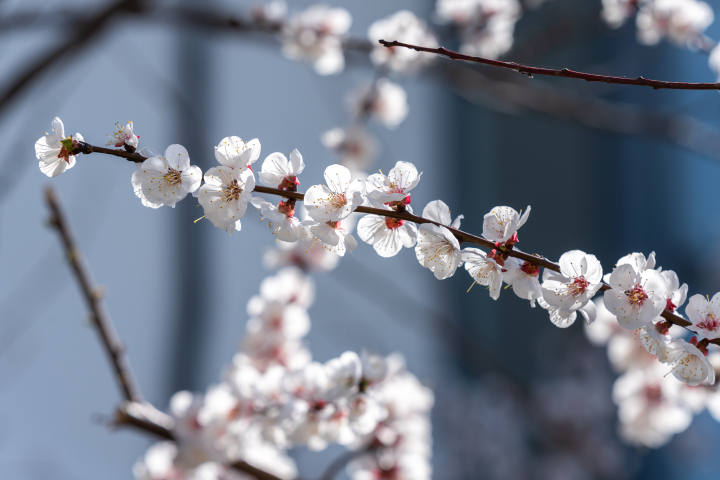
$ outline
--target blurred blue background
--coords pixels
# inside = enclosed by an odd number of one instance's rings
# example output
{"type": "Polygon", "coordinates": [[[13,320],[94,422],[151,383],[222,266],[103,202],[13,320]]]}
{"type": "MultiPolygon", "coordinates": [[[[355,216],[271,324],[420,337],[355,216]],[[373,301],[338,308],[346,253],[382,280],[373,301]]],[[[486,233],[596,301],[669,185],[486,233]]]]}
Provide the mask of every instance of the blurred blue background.
{"type": "MultiPolygon", "coordinates": [[[[119,400],[118,391],[54,232],[47,228],[42,189],[50,182],[59,190],[97,281],[107,288],[107,303],[147,400],[162,409],[178,389],[203,390],[217,380],[236,349],[247,319],[244,306],[267,274],[260,254],[275,245],[255,211],[243,218],[243,230],[230,237],[207,222],[192,223],[202,215],[191,197],[174,208],[145,209],[131,190],[132,164],[110,156],[81,156],[72,171],[50,181],[39,172],[32,145],[60,115],[68,133],[80,132],[90,144],[103,144],[116,122],[133,121],[141,144],[161,151],[172,142],[187,146],[193,163],[205,170],[214,164],[213,147],[227,135],[261,139],[262,155],[299,148],[306,162],[301,189],[321,181],[324,168],[337,160],[320,143],[321,132],[349,123],[343,100],[347,91],[373,79],[374,69],[363,54],[350,53],[344,74],[319,78],[309,66],[284,59],[273,37],[192,29],[154,19],[120,18],[78,55],[53,67],[13,100],[0,117],[0,355],[0,472],[12,479],[125,479],[152,440],[133,431],[113,431],[104,426],[119,400]]],[[[651,451],[623,446],[614,433],[615,409],[610,397],[613,378],[604,352],[585,341],[579,322],[567,331],[554,328],[541,308],[531,309],[508,290],[494,303],[480,287],[465,293],[471,282],[464,271],[441,283],[419,265],[411,250],[385,260],[363,243],[332,272],[315,276],[318,291],[308,338],[315,360],[324,361],[348,350],[402,351],[410,369],[436,392],[433,420],[435,477],[456,479],[495,478],[717,478],[720,427],[706,412],[661,450],[651,451]]],[[[520,233],[519,248],[555,259],[570,248],[595,253],[608,271],[618,258],[632,251],[657,252],[659,264],[677,272],[693,293],[720,291],[717,203],[720,162],[665,140],[603,132],[573,121],[507,107],[480,92],[462,92],[433,74],[396,78],[408,92],[410,115],[396,131],[370,126],[383,148],[372,169],[388,170],[399,160],[410,161],[425,173],[412,198],[416,211],[439,197],[465,219],[462,229],[479,234],[483,215],[497,204],[534,210],[520,233]]],[[[598,20],[599,1],[554,0],[519,21],[512,61],[672,80],[714,81],[705,56],[663,44],[650,49],[637,44],[632,26],[610,32],[598,20]],[[535,41],[539,32],[557,27],[558,20],[566,20],[567,35],[544,49],[535,41]]],[[[495,80],[535,86],[544,84],[675,114],[687,113],[719,127],[720,96],[713,92],[665,91],[536,78],[477,69],[495,80]]],[[[0,67],[4,89],[17,71],[69,35],[66,22],[45,15],[21,28],[0,28],[0,67]]],[[[352,34],[362,38],[373,21],[405,8],[432,22],[432,1],[335,1],[353,14],[352,34]]],[[[104,1],[0,1],[0,14],[102,8],[104,1]]],[[[341,449],[332,447],[322,454],[294,451],[302,478],[317,478],[341,449]]],[[[255,3],[214,0],[184,3],[243,16],[255,3]]],[[[312,2],[292,1],[292,11],[312,2]]],[[[717,24],[707,34],[720,38],[717,24]]]]}

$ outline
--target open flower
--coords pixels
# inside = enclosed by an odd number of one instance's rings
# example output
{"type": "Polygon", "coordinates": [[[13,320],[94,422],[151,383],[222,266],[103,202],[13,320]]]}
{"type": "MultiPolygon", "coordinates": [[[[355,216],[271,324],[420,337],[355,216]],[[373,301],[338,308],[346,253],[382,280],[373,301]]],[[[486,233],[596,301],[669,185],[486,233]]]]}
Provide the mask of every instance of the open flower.
{"type": "Polygon", "coordinates": [[[409,192],[416,187],[419,182],[422,172],[418,174],[416,167],[412,163],[399,161],[395,165],[390,171],[387,176],[381,173],[371,175],[366,179],[368,193],[368,197],[376,208],[382,208],[383,205],[406,205],[410,204],[411,200],[409,192]]]}
{"type": "Polygon", "coordinates": [[[517,230],[527,221],[531,208],[529,205],[524,214],[520,215],[517,211],[510,207],[504,206],[499,206],[492,209],[489,213],[484,216],[482,236],[488,240],[498,243],[503,243],[516,237],[517,230]]]}
{"type": "Polygon", "coordinates": [[[232,136],[223,138],[215,149],[215,156],[220,165],[236,169],[251,168],[251,166],[259,157],[261,150],[261,146],[258,139],[253,139],[247,142],[243,142],[241,138],[236,136],[232,136]]]}
{"type": "Polygon", "coordinates": [[[539,275],[539,268],[537,265],[527,261],[523,261],[513,257],[509,257],[504,263],[503,280],[509,285],[511,285],[513,290],[518,297],[530,301],[532,307],[535,307],[535,301],[543,297],[538,279],[539,275]]]}
{"type": "MultiPolygon", "coordinates": [[[[415,246],[417,239],[417,226],[411,222],[396,218],[377,215],[366,215],[358,222],[357,233],[361,239],[372,246],[381,257],[391,257],[396,255],[404,245],[407,249],[415,246]]],[[[412,209],[408,205],[407,210],[412,214],[412,209]]],[[[385,209],[390,210],[390,208],[383,205],[385,209]]]]}
{"type": "Polygon", "coordinates": [[[327,167],[324,174],[327,185],[315,185],[309,188],[304,197],[304,202],[310,216],[317,222],[337,222],[349,216],[358,206],[362,205],[365,198],[365,183],[360,180],[351,181],[351,173],[347,168],[340,165],[332,165],[327,167]]]}
{"type": "Polygon", "coordinates": [[[345,252],[352,252],[357,246],[357,240],[350,233],[351,228],[354,223],[350,219],[334,222],[330,221],[324,222],[318,222],[309,216],[301,222],[301,228],[306,229],[315,240],[315,243],[320,243],[321,247],[340,256],[344,256],[345,252]]]}
{"type": "Polygon", "coordinates": [[[263,162],[262,169],[259,175],[259,179],[263,184],[285,190],[288,190],[291,186],[300,184],[297,176],[303,171],[305,166],[302,156],[296,148],[290,155],[290,161],[282,154],[278,152],[270,154],[263,162]]]}
{"type": "Polygon", "coordinates": [[[441,280],[453,276],[458,266],[462,264],[461,252],[459,242],[455,237],[446,227],[428,223],[420,225],[416,249],[416,256],[421,265],[432,270],[436,278],[441,280]]]}
{"type": "Polygon", "coordinates": [[[365,86],[348,96],[347,101],[349,108],[356,117],[371,116],[388,128],[394,129],[405,119],[408,113],[407,95],[403,87],[385,78],[381,78],[377,82],[365,86]]]}
{"type": "Polygon", "coordinates": [[[200,189],[198,197],[199,203],[204,208],[205,217],[212,222],[215,226],[226,230],[231,234],[236,230],[241,230],[240,218],[245,214],[248,202],[252,199],[252,192],[255,186],[254,175],[250,169],[235,169],[225,166],[211,168],[205,175],[205,182],[200,189]]]}
{"type": "Polygon", "coordinates": [[[503,278],[502,267],[495,262],[492,258],[488,258],[486,253],[481,250],[474,248],[466,248],[462,250],[461,258],[465,263],[465,268],[474,280],[477,283],[488,287],[492,299],[497,300],[501,292],[503,278]]]}
{"type": "Polygon", "coordinates": [[[709,339],[720,338],[720,293],[716,293],[710,301],[705,297],[699,294],[691,297],[685,310],[686,315],[696,329],[698,333],[709,339]]]}
{"type": "Polygon", "coordinates": [[[657,357],[660,362],[668,364],[672,367],[671,373],[678,379],[685,382],[691,386],[697,386],[707,378],[710,385],[714,384],[715,378],[715,373],[713,367],[708,360],[706,354],[702,351],[694,344],[681,339],[678,339],[657,348],[657,357]]]}
{"type": "Polygon", "coordinates": [[[112,145],[116,147],[121,147],[125,146],[132,147],[132,152],[138,147],[138,140],[139,136],[136,136],[133,131],[133,121],[127,123],[127,125],[123,127],[116,123],[117,130],[112,138],[106,141],[106,146],[112,145]]]}
{"type": "Polygon", "coordinates": [[[646,270],[640,273],[633,264],[621,264],[612,272],[609,278],[609,283],[612,289],[604,292],[604,303],[607,309],[616,316],[620,325],[629,330],[633,330],[652,323],[653,319],[660,315],[665,308],[667,287],[665,280],[661,274],[654,270],[646,270]]]}
{"type": "Polygon", "coordinates": [[[253,205],[261,210],[261,215],[269,220],[269,226],[276,237],[285,242],[294,242],[300,240],[310,240],[311,236],[308,234],[307,229],[303,228],[299,219],[294,215],[295,211],[295,204],[294,200],[288,200],[280,201],[277,206],[259,197],[252,197],[251,201],[253,205]]]}
{"type": "Polygon", "coordinates": [[[679,279],[676,273],[670,270],[661,271],[661,275],[665,278],[667,286],[666,305],[666,309],[673,312],[684,304],[687,297],[688,285],[684,284],[680,285],[679,279]]]}
{"type": "Polygon", "coordinates": [[[177,202],[181,200],[188,194],[198,189],[202,180],[202,172],[199,167],[190,165],[190,159],[186,149],[182,145],[174,144],[167,148],[164,157],[157,156],[146,159],[132,176],[132,183],[137,196],[148,201],[146,205],[155,208],[165,205],[174,207],[177,202]]]}
{"type": "MultiPolygon", "coordinates": [[[[656,265],[656,259],[655,252],[651,252],[646,259],[643,253],[635,253],[629,254],[619,259],[616,264],[616,267],[627,264],[632,265],[635,270],[639,273],[642,273],[649,269],[654,269],[656,265]]],[[[612,272],[611,272],[604,275],[603,279],[605,283],[609,283],[609,279],[612,272]]]]}
{"type": "MultiPolygon", "coordinates": [[[[546,270],[543,277],[542,294],[546,302],[550,305],[568,313],[573,312],[587,305],[601,286],[602,276],[602,266],[595,256],[578,250],[573,250],[562,255],[559,261],[561,271],[558,273],[546,270]]],[[[582,311],[590,316],[586,319],[591,323],[595,320],[596,313],[593,307],[590,311],[582,311]]]]}
{"type": "Polygon", "coordinates": [[[52,123],[52,134],[47,134],[36,141],[35,146],[36,157],[39,161],[39,167],[42,172],[49,177],[54,177],[58,176],[68,169],[72,168],[76,162],[75,152],[79,142],[84,142],[83,137],[77,132],[74,137],[69,136],[65,139],[64,130],[64,126],[61,120],[56,116],[52,123]]]}

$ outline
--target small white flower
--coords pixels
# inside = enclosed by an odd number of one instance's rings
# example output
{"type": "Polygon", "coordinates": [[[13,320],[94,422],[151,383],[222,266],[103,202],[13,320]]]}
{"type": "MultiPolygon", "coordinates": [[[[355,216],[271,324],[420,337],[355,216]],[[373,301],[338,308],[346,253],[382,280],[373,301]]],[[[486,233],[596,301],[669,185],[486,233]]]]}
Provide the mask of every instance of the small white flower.
{"type": "Polygon", "coordinates": [[[680,46],[687,46],[689,42],[701,36],[714,19],[713,9],[707,3],[695,0],[655,0],[643,3],[636,17],[637,37],[639,42],[646,45],[654,45],[660,41],[666,36],[674,43],[680,46]]]}
{"type": "Polygon", "coordinates": [[[380,78],[376,83],[365,86],[347,97],[347,101],[350,111],[358,118],[370,116],[378,121],[388,128],[393,129],[399,126],[406,117],[408,113],[407,95],[403,87],[385,78],[380,78]]]}
{"type": "Polygon", "coordinates": [[[305,166],[302,156],[296,148],[290,155],[290,161],[281,153],[277,152],[270,155],[264,160],[261,171],[259,174],[259,178],[262,183],[266,185],[286,190],[292,185],[299,185],[300,183],[297,177],[303,171],[305,166]]]}
{"type": "Polygon", "coordinates": [[[713,297],[711,301],[699,294],[691,297],[685,310],[687,316],[697,330],[697,333],[709,339],[720,338],[720,293],[716,293],[713,297]]]}
{"type": "Polygon", "coordinates": [[[371,175],[366,179],[367,185],[368,197],[376,208],[381,208],[385,205],[395,206],[396,205],[410,205],[411,199],[409,192],[417,186],[422,175],[422,172],[418,173],[416,168],[412,163],[399,161],[395,165],[390,171],[387,176],[381,173],[371,175]]]}
{"type": "Polygon", "coordinates": [[[225,166],[211,168],[205,175],[205,182],[200,189],[198,196],[199,203],[204,209],[205,217],[212,222],[215,226],[226,230],[231,234],[236,230],[241,230],[240,218],[245,214],[247,204],[252,198],[252,192],[255,186],[254,175],[250,169],[236,169],[225,166]]]}
{"type": "Polygon", "coordinates": [[[566,328],[572,325],[576,320],[578,310],[586,320],[586,324],[590,323],[589,319],[596,316],[595,311],[595,304],[592,302],[588,302],[585,306],[573,311],[569,311],[563,310],[558,307],[551,305],[543,298],[538,298],[537,300],[539,305],[544,309],[548,311],[551,322],[559,328],[566,328]]]}
{"type": "Polygon", "coordinates": [[[360,170],[369,166],[374,160],[377,155],[379,149],[377,141],[360,125],[355,125],[345,130],[339,127],[334,128],[325,132],[321,137],[321,141],[326,148],[334,152],[340,156],[340,162],[351,170],[360,170]]]}
{"type": "Polygon", "coordinates": [[[452,221],[450,208],[441,200],[436,200],[428,203],[423,210],[422,216],[427,219],[436,222],[454,229],[459,229],[464,215],[459,215],[452,221]]]}
{"type": "Polygon", "coordinates": [[[659,272],[649,269],[641,273],[637,270],[635,265],[628,263],[618,266],[611,274],[608,282],[613,289],[604,292],[604,303],[606,308],[617,317],[618,323],[626,329],[633,330],[650,324],[654,318],[658,317],[665,308],[667,287],[665,280],[659,272]]]}
{"type": "Polygon", "coordinates": [[[441,280],[453,276],[457,268],[462,262],[462,256],[459,243],[455,237],[447,228],[428,223],[424,223],[419,228],[417,244],[415,248],[416,256],[420,264],[432,271],[437,279],[441,280]]]}
{"type": "Polygon", "coordinates": [[[671,340],[669,336],[661,333],[657,329],[652,326],[646,326],[639,329],[638,332],[641,342],[646,351],[653,355],[657,355],[658,348],[662,348],[671,340]]]}
{"type": "MultiPolygon", "coordinates": [[[[543,297],[548,304],[561,310],[569,313],[584,307],[596,293],[602,284],[602,266],[595,256],[578,250],[573,250],[562,255],[559,262],[561,272],[557,273],[546,269],[543,276],[542,293],[543,297]]],[[[590,324],[595,320],[595,315],[587,319],[590,324]]]]}
{"type": "Polygon", "coordinates": [[[300,220],[295,216],[294,201],[280,201],[277,206],[259,197],[252,197],[251,203],[261,211],[261,215],[269,220],[269,226],[276,237],[285,242],[294,242],[300,240],[310,240],[311,238],[307,231],[301,224],[300,220]]]}
{"type": "Polygon", "coordinates": [[[513,290],[518,297],[530,301],[532,307],[535,307],[535,301],[543,297],[539,281],[538,282],[539,272],[539,267],[531,262],[523,261],[513,257],[509,257],[504,263],[503,280],[509,285],[511,285],[513,290]]]}
{"type": "Polygon", "coordinates": [[[368,38],[374,46],[370,56],[372,61],[377,65],[383,65],[396,72],[410,71],[417,70],[434,59],[433,55],[405,48],[388,48],[381,45],[377,42],[382,39],[389,41],[395,40],[400,42],[434,48],[438,47],[437,39],[428,29],[424,21],[420,19],[408,10],[402,10],[386,18],[376,21],[368,28],[368,38]]]}
{"type": "MultiPolygon", "coordinates": [[[[706,354],[698,348],[695,344],[687,342],[682,339],[678,339],[661,346],[657,349],[657,357],[660,362],[668,364],[672,367],[672,372],[675,377],[691,386],[697,386],[707,378],[710,385],[713,385],[715,381],[715,375],[713,367],[708,360],[706,354]]],[[[696,341],[695,337],[692,338],[696,341]]]]}
{"type": "Polygon", "coordinates": [[[362,372],[362,379],[370,385],[375,384],[383,380],[388,373],[388,364],[386,359],[381,355],[375,354],[364,350],[361,352],[362,372]]]}
{"type": "Polygon", "coordinates": [[[482,236],[488,240],[498,243],[503,243],[510,240],[517,241],[516,232],[526,222],[531,210],[529,205],[524,214],[521,215],[511,207],[501,206],[497,206],[484,216],[482,236]]]}
{"type": "MultiPolygon", "coordinates": [[[[402,247],[411,248],[417,243],[417,226],[411,222],[396,218],[377,215],[366,215],[359,222],[357,228],[358,235],[362,240],[371,245],[380,256],[385,258],[394,256],[400,251],[402,247]]],[[[408,205],[407,211],[412,214],[412,209],[408,205]]],[[[383,205],[383,208],[390,210],[390,208],[383,205]]]]}
{"type": "Polygon", "coordinates": [[[363,181],[357,180],[351,181],[351,173],[347,168],[340,165],[332,165],[327,167],[324,174],[327,185],[315,185],[309,188],[305,195],[304,202],[310,216],[317,222],[337,222],[347,217],[359,206],[365,201],[365,185],[363,181]]]}
{"type": "Polygon", "coordinates": [[[326,395],[327,399],[337,398],[350,395],[356,391],[359,385],[362,374],[362,363],[360,358],[355,352],[347,351],[337,358],[330,360],[324,364],[324,366],[330,387],[326,395]]]}
{"type": "Polygon", "coordinates": [[[261,144],[257,138],[244,142],[240,137],[234,136],[223,138],[215,149],[215,156],[220,165],[236,169],[251,168],[251,165],[259,158],[261,150],[261,144]]]}
{"type": "Polygon", "coordinates": [[[674,313],[676,309],[682,306],[685,302],[687,297],[688,285],[684,284],[680,285],[679,279],[676,273],[670,270],[661,271],[661,274],[665,280],[667,285],[667,290],[666,309],[674,313]]]}
{"type": "Polygon", "coordinates": [[[106,146],[114,145],[116,147],[122,147],[126,145],[135,149],[137,148],[139,136],[136,136],[133,132],[133,121],[127,123],[127,125],[123,127],[116,123],[117,130],[112,138],[106,141],[106,146]]]}
{"type": "Polygon", "coordinates": [[[52,123],[52,134],[47,134],[36,141],[35,146],[35,150],[36,156],[39,161],[39,167],[42,172],[49,177],[54,177],[58,176],[68,169],[72,168],[76,162],[76,156],[72,153],[77,145],[77,142],[84,142],[83,136],[76,132],[75,136],[69,136],[65,139],[64,130],[64,126],[61,120],[56,116],[52,123]]]}
{"type": "Polygon", "coordinates": [[[348,31],[352,22],[352,18],[349,12],[342,8],[332,8],[325,5],[317,4],[309,7],[303,11],[292,16],[285,24],[282,32],[283,48],[283,55],[293,60],[301,60],[313,62],[316,73],[320,75],[331,75],[339,73],[343,70],[345,65],[342,47],[342,38],[348,31]]]}
{"type": "Polygon", "coordinates": [[[186,149],[179,144],[169,145],[165,152],[165,157],[157,156],[146,159],[132,175],[132,182],[135,192],[138,197],[147,201],[146,206],[157,208],[164,205],[173,207],[188,194],[198,189],[202,180],[202,172],[199,167],[190,165],[190,159],[186,149]]]}
{"type": "Polygon", "coordinates": [[[350,253],[357,247],[357,240],[350,234],[347,220],[341,221],[316,222],[311,216],[301,222],[301,228],[306,228],[314,239],[315,243],[319,243],[321,247],[340,256],[344,256],[346,251],[350,253]]]}
{"type": "Polygon", "coordinates": [[[486,253],[476,248],[466,248],[462,250],[461,258],[465,263],[465,268],[474,280],[477,283],[488,287],[492,299],[497,300],[501,292],[503,276],[502,267],[496,263],[494,259],[488,258],[486,253]]]}

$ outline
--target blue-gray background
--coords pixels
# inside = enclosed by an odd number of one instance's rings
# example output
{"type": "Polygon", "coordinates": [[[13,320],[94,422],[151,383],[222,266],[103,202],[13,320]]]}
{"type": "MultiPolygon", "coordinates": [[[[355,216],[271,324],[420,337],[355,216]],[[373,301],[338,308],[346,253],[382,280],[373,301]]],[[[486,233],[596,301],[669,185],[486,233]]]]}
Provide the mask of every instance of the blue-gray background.
{"type": "MultiPolygon", "coordinates": [[[[116,122],[134,121],[141,145],[161,150],[173,142],[188,146],[193,163],[205,169],[214,163],[212,147],[227,135],[261,139],[263,154],[301,150],[307,166],[302,176],[303,187],[320,182],[325,166],[335,161],[319,142],[322,131],[349,123],[343,100],[346,91],[372,79],[374,72],[363,55],[352,54],[347,70],[338,77],[320,78],[308,66],[283,59],[273,38],[175,28],[161,22],[122,18],[71,61],[52,68],[9,106],[0,117],[0,272],[0,470],[4,479],[130,479],[131,467],[151,441],[134,431],[109,431],[104,424],[118,402],[118,392],[54,233],[46,227],[42,188],[50,182],[60,191],[97,281],[107,287],[107,303],[147,399],[162,409],[177,388],[202,389],[216,381],[235,350],[246,320],[245,305],[265,275],[260,253],[275,243],[254,211],[245,216],[242,231],[230,237],[207,222],[191,223],[202,214],[190,197],[175,208],[145,209],[130,189],[131,163],[98,155],[80,157],[74,170],[50,181],[38,171],[32,145],[60,115],[69,134],[78,131],[91,143],[102,144],[116,122]]],[[[561,431],[548,448],[535,444],[544,419],[515,416],[536,398],[526,391],[548,391],[560,409],[564,399],[552,386],[563,378],[585,390],[583,378],[593,378],[596,404],[579,401],[566,407],[593,418],[586,428],[601,429],[608,444],[620,445],[613,435],[614,409],[610,400],[611,379],[604,352],[585,343],[579,324],[564,332],[554,328],[540,309],[531,310],[508,290],[494,303],[480,287],[464,293],[471,282],[463,271],[441,284],[407,251],[385,261],[364,243],[332,273],[316,276],[318,299],[311,312],[313,327],[308,338],[315,358],[322,362],[348,349],[404,352],[410,369],[437,391],[434,415],[434,464],[437,478],[518,478],[523,465],[542,465],[547,478],[617,478],[615,471],[631,478],[716,478],[720,428],[706,413],[665,448],[651,452],[618,446],[611,454],[598,446],[597,462],[619,465],[609,473],[587,466],[561,431]]],[[[574,247],[596,254],[607,268],[628,251],[657,252],[660,265],[677,271],[692,293],[713,293],[719,286],[717,183],[720,179],[720,163],[664,141],[610,134],[540,115],[491,111],[469,103],[436,78],[397,78],[409,93],[410,117],[394,132],[371,125],[383,148],[373,168],[389,169],[398,159],[412,162],[425,174],[412,198],[416,209],[440,197],[458,214],[465,214],[464,230],[480,232],[482,215],[496,205],[533,206],[529,223],[520,231],[521,248],[553,258],[574,247]]],[[[609,33],[598,21],[599,1],[555,0],[519,21],[518,44],[564,17],[574,23],[575,32],[529,62],[610,71],[616,75],[712,82],[705,55],[667,46],[641,47],[634,41],[632,27],[609,33]]],[[[718,126],[720,97],[713,92],[682,92],[600,87],[558,78],[553,85],[668,112],[689,113],[718,126]]],[[[0,31],[0,70],[3,89],[23,66],[69,35],[60,22],[45,16],[26,28],[0,31]]],[[[336,0],[353,14],[352,33],[363,37],[371,22],[405,7],[430,20],[431,2],[336,0]]],[[[100,8],[105,2],[6,0],[0,3],[0,15],[37,9],[100,8]]],[[[316,478],[339,449],[319,454],[295,452],[303,478],[316,478]]],[[[254,2],[215,1],[195,4],[243,15],[254,2]]],[[[289,6],[295,10],[312,2],[298,1],[289,6]]],[[[708,32],[720,37],[720,26],[708,32]]]]}

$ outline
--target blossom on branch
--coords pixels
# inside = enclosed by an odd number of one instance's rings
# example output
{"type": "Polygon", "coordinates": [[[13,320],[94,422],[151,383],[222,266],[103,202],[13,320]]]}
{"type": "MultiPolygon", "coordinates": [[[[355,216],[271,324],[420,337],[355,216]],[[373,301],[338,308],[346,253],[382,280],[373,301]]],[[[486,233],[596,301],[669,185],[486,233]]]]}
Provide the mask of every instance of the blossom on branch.
{"type": "Polygon", "coordinates": [[[461,258],[465,263],[465,268],[474,280],[477,283],[488,287],[490,293],[490,297],[497,301],[501,292],[503,278],[502,267],[496,263],[494,259],[488,257],[486,253],[481,250],[474,248],[466,248],[462,250],[461,258]]]}
{"type": "Polygon", "coordinates": [[[199,190],[198,199],[204,210],[205,217],[217,227],[228,231],[230,235],[236,230],[241,230],[240,218],[245,214],[247,203],[251,201],[255,182],[253,172],[248,169],[236,169],[226,166],[214,167],[207,171],[204,178],[205,182],[199,190]]]}
{"type": "Polygon", "coordinates": [[[528,261],[524,261],[510,256],[504,263],[503,274],[503,279],[508,285],[512,286],[512,289],[518,297],[530,301],[531,307],[535,307],[535,301],[541,299],[543,296],[540,284],[538,280],[539,274],[539,267],[535,264],[528,261]]]}
{"type": "Polygon", "coordinates": [[[49,177],[54,177],[58,176],[75,165],[78,151],[78,142],[84,142],[83,136],[78,133],[73,136],[65,137],[64,126],[59,117],[55,117],[52,123],[52,134],[47,134],[36,141],[35,146],[35,150],[36,156],[39,161],[39,167],[42,172],[49,177]]]}
{"type": "Polygon", "coordinates": [[[695,386],[701,383],[707,378],[710,385],[714,384],[715,380],[715,373],[713,367],[707,359],[707,346],[698,345],[696,337],[693,337],[689,343],[682,339],[677,339],[665,345],[662,345],[657,351],[657,357],[659,361],[670,365],[672,369],[671,372],[675,377],[691,386],[695,386]]]}
{"type": "Polygon", "coordinates": [[[295,242],[299,240],[310,240],[311,238],[306,228],[304,228],[300,221],[295,215],[295,207],[296,203],[294,199],[280,201],[277,206],[259,197],[252,197],[251,203],[261,211],[261,215],[269,220],[269,227],[277,238],[285,242],[295,242]]]}
{"type": "Polygon", "coordinates": [[[691,297],[685,310],[686,314],[699,334],[709,339],[720,338],[720,293],[716,293],[711,300],[698,294],[691,297]]]}
{"type": "Polygon", "coordinates": [[[154,208],[162,206],[169,206],[173,207],[188,194],[197,190],[202,181],[202,172],[199,167],[190,165],[190,160],[187,150],[181,145],[175,144],[169,146],[165,152],[165,156],[157,156],[146,159],[132,175],[132,183],[136,195],[142,200],[144,205],[154,208]]]}
{"type": "Polygon", "coordinates": [[[441,200],[436,200],[428,203],[423,210],[422,217],[432,221],[454,229],[459,229],[464,215],[458,215],[453,222],[451,216],[451,212],[448,206],[441,200]]]}
{"type": "Polygon", "coordinates": [[[416,168],[412,163],[406,162],[398,161],[386,177],[382,172],[371,175],[367,178],[367,195],[372,205],[378,208],[384,208],[385,205],[397,208],[411,204],[411,198],[409,192],[417,186],[422,175],[422,172],[418,173],[416,168]]]}
{"type": "Polygon", "coordinates": [[[352,18],[349,12],[342,8],[332,8],[325,5],[317,4],[309,7],[303,11],[292,15],[285,24],[282,31],[283,53],[288,59],[312,62],[316,72],[320,75],[331,75],[339,73],[343,70],[345,64],[342,47],[342,38],[348,31],[352,22],[352,18]]]}
{"type": "MultiPolygon", "coordinates": [[[[417,227],[414,223],[393,217],[370,214],[363,217],[359,222],[357,228],[358,236],[365,242],[373,246],[376,252],[382,257],[391,257],[396,255],[400,251],[402,247],[411,248],[417,243],[417,227]]],[[[413,213],[411,207],[407,206],[406,208],[409,213],[413,213]]],[[[390,211],[390,207],[384,205],[381,207],[390,211]]]]}
{"type": "Polygon", "coordinates": [[[657,271],[650,269],[643,270],[635,264],[618,262],[618,265],[610,275],[608,279],[612,289],[604,292],[604,303],[608,310],[617,316],[618,323],[626,329],[633,330],[652,323],[653,319],[659,316],[666,307],[667,284],[663,276],[657,271]]]}
{"type": "Polygon", "coordinates": [[[590,301],[599,289],[602,283],[602,266],[595,256],[578,250],[574,250],[561,255],[559,262],[561,272],[557,273],[549,270],[544,271],[542,289],[542,296],[547,303],[563,312],[570,313],[579,310],[588,323],[592,323],[597,316],[594,303],[590,301]]]}
{"type": "Polygon", "coordinates": [[[221,166],[227,167],[240,170],[246,168],[252,169],[251,165],[259,158],[261,150],[261,144],[257,138],[244,142],[240,137],[234,136],[223,138],[215,148],[215,157],[221,166]]]}
{"type": "Polygon", "coordinates": [[[332,165],[327,167],[324,174],[327,186],[323,184],[310,187],[305,194],[304,203],[309,215],[317,222],[337,222],[347,217],[359,206],[365,201],[365,183],[359,180],[351,181],[351,173],[347,168],[340,165],[332,165]]]}
{"type": "Polygon", "coordinates": [[[503,206],[499,206],[492,209],[489,213],[484,216],[482,236],[486,239],[501,244],[510,241],[517,242],[517,230],[526,222],[531,210],[529,205],[524,214],[520,215],[517,211],[510,207],[503,206]]]}
{"type": "Polygon", "coordinates": [[[259,175],[260,182],[265,185],[277,188],[283,190],[295,190],[300,183],[297,177],[303,171],[305,166],[302,156],[296,148],[290,155],[289,161],[283,154],[278,152],[270,154],[263,162],[262,169],[259,175]]]}
{"type": "Polygon", "coordinates": [[[117,130],[112,138],[106,141],[106,146],[124,147],[125,146],[130,147],[130,151],[134,152],[138,145],[138,140],[139,136],[136,136],[133,131],[133,122],[131,121],[123,127],[116,123],[117,130]]]}

